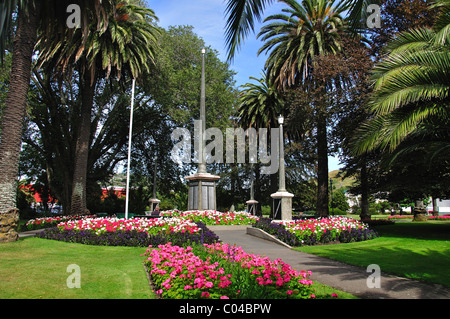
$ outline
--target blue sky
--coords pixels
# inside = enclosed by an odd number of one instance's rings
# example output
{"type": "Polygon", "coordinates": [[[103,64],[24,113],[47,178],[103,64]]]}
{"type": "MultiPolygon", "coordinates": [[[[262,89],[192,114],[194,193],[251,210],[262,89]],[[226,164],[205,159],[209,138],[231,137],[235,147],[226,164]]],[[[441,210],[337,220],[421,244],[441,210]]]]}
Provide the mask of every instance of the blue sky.
{"type": "MultiPolygon", "coordinates": [[[[224,32],[226,23],[225,14],[226,4],[226,0],[146,0],[149,7],[154,10],[156,15],[159,19],[158,25],[165,28],[169,26],[186,25],[190,25],[194,27],[194,32],[205,41],[206,45],[211,47],[219,52],[219,57],[222,61],[226,60],[227,55],[224,32]]],[[[248,36],[230,64],[230,68],[236,72],[235,78],[237,87],[250,81],[248,77],[254,77],[259,78],[265,62],[266,58],[264,54],[258,56],[257,52],[263,43],[256,36],[263,23],[258,23],[255,27],[255,33],[248,36]]],[[[265,17],[275,13],[280,13],[284,5],[276,2],[265,10],[265,17]]],[[[338,168],[339,160],[330,156],[329,161],[329,172],[338,168]]]]}

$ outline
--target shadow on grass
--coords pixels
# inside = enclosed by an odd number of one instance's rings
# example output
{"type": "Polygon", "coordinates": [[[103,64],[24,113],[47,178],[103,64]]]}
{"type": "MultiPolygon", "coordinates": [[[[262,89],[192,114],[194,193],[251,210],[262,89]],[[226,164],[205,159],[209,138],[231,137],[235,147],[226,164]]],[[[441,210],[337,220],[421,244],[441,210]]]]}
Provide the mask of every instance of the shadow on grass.
{"type": "Polygon", "coordinates": [[[432,240],[450,240],[450,222],[434,221],[429,221],[427,222],[398,222],[393,225],[373,226],[372,227],[378,234],[384,237],[400,237],[421,239],[432,240]]]}

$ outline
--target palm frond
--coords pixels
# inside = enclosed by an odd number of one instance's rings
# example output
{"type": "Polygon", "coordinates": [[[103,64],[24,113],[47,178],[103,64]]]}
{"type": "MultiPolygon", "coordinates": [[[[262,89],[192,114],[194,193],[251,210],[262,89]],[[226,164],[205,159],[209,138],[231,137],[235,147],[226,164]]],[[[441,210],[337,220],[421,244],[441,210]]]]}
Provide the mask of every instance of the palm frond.
{"type": "Polygon", "coordinates": [[[228,17],[226,22],[225,35],[226,44],[228,49],[228,55],[227,60],[231,62],[236,52],[242,44],[243,40],[249,33],[254,31],[255,20],[260,21],[264,10],[266,6],[275,0],[228,0],[225,13],[228,17]]]}

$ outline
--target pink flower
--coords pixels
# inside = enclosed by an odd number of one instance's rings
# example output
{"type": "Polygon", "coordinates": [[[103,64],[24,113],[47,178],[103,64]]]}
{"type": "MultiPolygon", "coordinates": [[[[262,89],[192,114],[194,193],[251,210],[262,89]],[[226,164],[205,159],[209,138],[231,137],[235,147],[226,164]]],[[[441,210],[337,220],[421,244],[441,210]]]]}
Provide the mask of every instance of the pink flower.
{"type": "Polygon", "coordinates": [[[192,286],[188,285],[187,284],[184,288],[184,290],[187,290],[192,289],[192,286]]]}
{"type": "Polygon", "coordinates": [[[205,285],[205,287],[210,288],[214,287],[213,286],[213,283],[211,282],[206,282],[205,285]]]}
{"type": "Polygon", "coordinates": [[[205,291],[203,293],[202,291],[201,297],[209,298],[210,297],[210,293],[205,291]]]}
{"type": "Polygon", "coordinates": [[[162,291],[164,290],[160,289],[156,291],[156,294],[161,294],[164,292],[162,291]]]}
{"type": "Polygon", "coordinates": [[[221,296],[220,299],[229,299],[229,297],[225,296],[221,296]]]}
{"type": "Polygon", "coordinates": [[[294,292],[291,290],[289,290],[285,292],[289,295],[290,295],[294,292]]]}
{"type": "Polygon", "coordinates": [[[331,296],[336,298],[339,296],[335,293],[332,293],[331,296]]]}

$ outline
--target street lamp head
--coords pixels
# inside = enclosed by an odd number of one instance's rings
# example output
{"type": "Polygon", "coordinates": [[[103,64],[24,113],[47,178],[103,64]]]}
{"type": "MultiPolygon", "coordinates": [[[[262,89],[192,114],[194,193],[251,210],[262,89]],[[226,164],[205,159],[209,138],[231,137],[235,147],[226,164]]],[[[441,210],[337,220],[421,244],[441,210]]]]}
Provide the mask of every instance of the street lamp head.
{"type": "Polygon", "coordinates": [[[206,53],[206,49],[204,48],[203,47],[201,51],[203,55],[204,54],[206,53]]]}
{"type": "Polygon", "coordinates": [[[279,115],[278,118],[278,123],[281,125],[283,125],[284,121],[284,119],[283,115],[279,115]]]}

